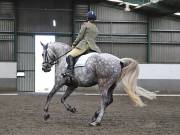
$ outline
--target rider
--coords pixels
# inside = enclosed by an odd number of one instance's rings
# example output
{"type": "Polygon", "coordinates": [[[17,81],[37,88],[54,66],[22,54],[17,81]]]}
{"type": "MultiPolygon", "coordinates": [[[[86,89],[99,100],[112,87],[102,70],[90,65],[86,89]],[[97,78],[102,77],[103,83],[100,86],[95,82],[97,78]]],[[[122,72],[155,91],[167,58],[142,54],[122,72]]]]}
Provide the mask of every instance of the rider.
{"type": "Polygon", "coordinates": [[[79,56],[90,50],[96,52],[101,52],[99,48],[96,44],[95,42],[95,38],[96,38],[98,34],[98,30],[94,22],[96,19],[96,15],[94,11],[89,11],[86,15],[86,22],[84,22],[81,26],[81,28],[77,37],[75,41],[73,42],[72,47],[73,49],[67,55],[67,56],[66,60],[68,65],[66,73],[66,75],[73,77],[74,69],[75,60],[74,59],[79,56]]]}

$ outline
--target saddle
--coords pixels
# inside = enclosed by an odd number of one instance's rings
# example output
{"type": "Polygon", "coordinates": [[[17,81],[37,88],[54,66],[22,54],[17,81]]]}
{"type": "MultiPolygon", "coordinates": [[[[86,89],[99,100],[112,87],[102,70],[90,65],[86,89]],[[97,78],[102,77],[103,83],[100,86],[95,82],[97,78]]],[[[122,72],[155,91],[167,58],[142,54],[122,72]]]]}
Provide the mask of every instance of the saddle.
{"type": "MultiPolygon", "coordinates": [[[[97,52],[92,51],[88,51],[83,54],[79,56],[74,58],[74,69],[78,67],[82,67],[85,66],[86,62],[90,56],[91,56],[97,52]]],[[[78,86],[78,82],[74,76],[71,76],[65,73],[62,74],[63,78],[66,78],[66,85],[69,86],[77,87],[78,86]]]]}
{"type": "Polygon", "coordinates": [[[77,58],[75,58],[75,61],[74,68],[80,67],[84,67],[89,57],[90,57],[96,53],[94,52],[93,52],[86,54],[82,55],[77,58]]]}

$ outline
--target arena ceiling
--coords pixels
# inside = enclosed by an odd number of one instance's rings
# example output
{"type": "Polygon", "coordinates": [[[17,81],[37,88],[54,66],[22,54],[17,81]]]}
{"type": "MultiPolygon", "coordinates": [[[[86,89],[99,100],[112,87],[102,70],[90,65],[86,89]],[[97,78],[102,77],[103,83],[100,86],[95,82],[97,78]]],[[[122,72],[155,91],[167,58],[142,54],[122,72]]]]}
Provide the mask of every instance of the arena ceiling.
{"type": "Polygon", "coordinates": [[[156,0],[156,2],[150,2],[139,6],[134,9],[137,11],[143,11],[151,15],[167,15],[172,14],[178,12],[180,12],[180,0],[156,0]]]}
{"type": "Polygon", "coordinates": [[[147,14],[155,16],[158,15],[168,15],[178,12],[180,12],[180,0],[148,0],[145,2],[141,0],[107,0],[108,2],[113,3],[122,7],[126,8],[127,4],[132,12],[132,10],[135,11],[142,12],[147,14]]]}

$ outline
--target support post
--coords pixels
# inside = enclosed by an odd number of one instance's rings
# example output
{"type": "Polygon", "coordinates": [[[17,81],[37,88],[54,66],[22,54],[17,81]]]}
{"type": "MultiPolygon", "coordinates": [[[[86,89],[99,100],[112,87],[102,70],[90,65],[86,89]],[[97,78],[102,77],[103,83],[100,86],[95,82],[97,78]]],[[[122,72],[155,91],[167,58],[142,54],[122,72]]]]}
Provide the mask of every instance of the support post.
{"type": "Polygon", "coordinates": [[[72,3],[71,9],[72,7],[72,14],[71,12],[72,18],[72,44],[75,39],[75,29],[74,31],[75,24],[74,17],[75,19],[75,14],[76,10],[75,12],[75,6],[76,2],[75,1],[72,1],[71,5],[72,3]]]}
{"type": "Polygon", "coordinates": [[[150,63],[151,61],[151,34],[150,23],[150,19],[151,18],[147,17],[147,63],[150,63]]]}

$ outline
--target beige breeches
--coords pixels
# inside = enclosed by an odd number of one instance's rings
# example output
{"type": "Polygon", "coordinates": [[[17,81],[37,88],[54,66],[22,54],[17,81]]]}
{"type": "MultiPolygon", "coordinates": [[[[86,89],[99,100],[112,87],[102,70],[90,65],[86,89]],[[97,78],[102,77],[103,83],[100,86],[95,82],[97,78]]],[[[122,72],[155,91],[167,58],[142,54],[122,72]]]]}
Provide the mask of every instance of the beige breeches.
{"type": "Polygon", "coordinates": [[[76,57],[83,54],[84,53],[88,50],[89,50],[89,46],[87,45],[88,46],[83,49],[80,49],[75,47],[72,51],[71,51],[66,55],[71,55],[72,57],[76,57]]]}

